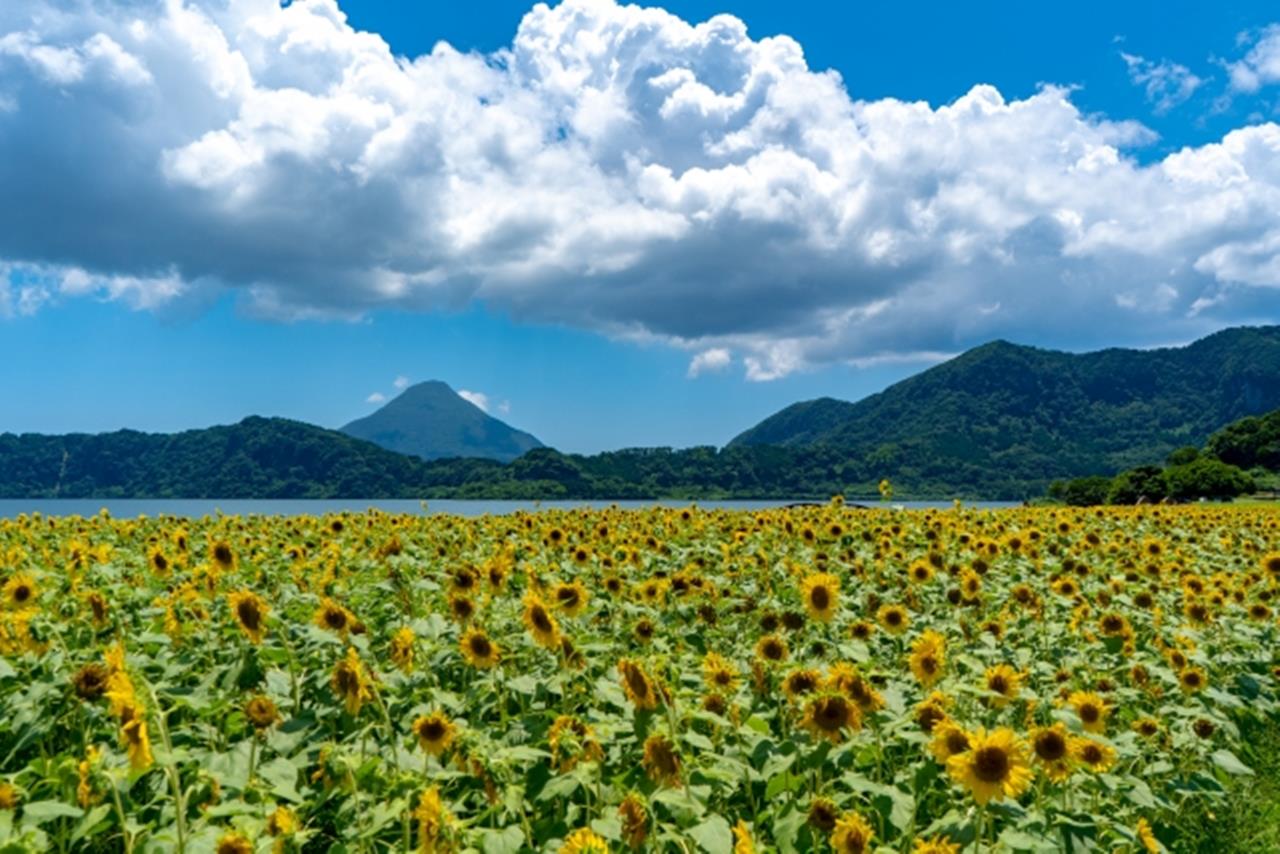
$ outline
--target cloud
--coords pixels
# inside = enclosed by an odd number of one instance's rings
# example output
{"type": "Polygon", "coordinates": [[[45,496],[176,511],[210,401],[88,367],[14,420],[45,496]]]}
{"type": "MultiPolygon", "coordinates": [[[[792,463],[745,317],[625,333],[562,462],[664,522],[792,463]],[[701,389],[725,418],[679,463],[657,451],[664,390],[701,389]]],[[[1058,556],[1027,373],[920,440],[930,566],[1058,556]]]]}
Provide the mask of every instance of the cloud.
{"type": "Polygon", "coordinates": [[[403,375],[398,375],[393,381],[392,385],[396,390],[401,391],[409,387],[412,381],[407,377],[403,375]]]}
{"type": "Polygon", "coordinates": [[[490,407],[490,401],[487,395],[483,393],[463,389],[459,389],[457,394],[483,411],[488,412],[490,407]]]}
{"type": "Polygon", "coordinates": [[[725,369],[731,364],[732,358],[730,351],[725,348],[710,348],[695,355],[688,367],[687,376],[694,379],[704,373],[721,371],[725,369]]]}
{"type": "Polygon", "coordinates": [[[1120,55],[1126,64],[1131,82],[1144,88],[1147,101],[1152,104],[1157,115],[1166,113],[1190,98],[1204,81],[1184,66],[1167,60],[1153,62],[1137,55],[1121,51],[1120,55]]]}
{"type": "Polygon", "coordinates": [[[1244,35],[1243,40],[1247,43],[1252,42],[1252,46],[1246,55],[1240,60],[1227,65],[1232,90],[1243,93],[1254,93],[1264,86],[1280,82],[1280,24],[1273,24],[1260,31],[1256,36],[1244,35]]]}
{"type": "Polygon", "coordinates": [[[373,404],[380,404],[386,402],[387,398],[385,394],[380,392],[372,392],[366,399],[366,403],[373,404]]]}
{"type": "MultiPolygon", "coordinates": [[[[1069,89],[1051,86],[1018,100],[980,83],[950,104],[858,99],[835,72],[809,69],[800,45],[786,36],[753,39],[732,15],[691,24],[661,9],[583,0],[536,6],[524,17],[510,46],[492,55],[459,52],[443,42],[422,57],[396,57],[380,37],[352,29],[335,0],[207,0],[12,0],[0,5],[0,104],[0,264],[41,273],[51,304],[87,291],[144,309],[233,289],[249,312],[264,318],[356,318],[377,310],[427,311],[479,303],[524,322],[553,323],[668,343],[694,354],[721,349],[738,353],[749,379],[768,380],[815,365],[951,352],[994,336],[1078,346],[1184,339],[1232,322],[1280,314],[1280,125],[1261,122],[1147,163],[1133,153],[1156,137],[1140,124],[1081,113],[1069,89]],[[1147,308],[1139,325],[1117,294],[1147,308]]],[[[1134,58],[1156,106],[1182,96],[1191,73],[1134,58]]],[[[1270,29],[1232,69],[1232,80],[1268,79],[1270,29]]]]}

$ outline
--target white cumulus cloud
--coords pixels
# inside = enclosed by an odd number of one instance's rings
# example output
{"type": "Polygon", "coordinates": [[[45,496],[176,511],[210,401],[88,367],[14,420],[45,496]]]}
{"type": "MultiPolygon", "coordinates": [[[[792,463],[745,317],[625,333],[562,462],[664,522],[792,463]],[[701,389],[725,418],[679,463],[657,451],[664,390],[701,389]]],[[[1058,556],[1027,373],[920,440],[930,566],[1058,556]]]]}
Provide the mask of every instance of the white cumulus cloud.
{"type": "Polygon", "coordinates": [[[695,354],[688,367],[687,374],[689,378],[695,378],[704,373],[717,372],[722,371],[731,365],[732,359],[731,352],[725,348],[711,348],[695,354]]]}
{"type": "Polygon", "coordinates": [[[490,407],[490,401],[488,396],[481,392],[459,389],[457,394],[483,411],[488,412],[490,407]]]}
{"type": "Polygon", "coordinates": [[[1227,65],[1233,90],[1245,93],[1254,93],[1262,87],[1280,82],[1280,24],[1272,24],[1261,31],[1256,38],[1246,37],[1246,41],[1253,41],[1249,52],[1240,60],[1227,65]]]}
{"type": "MultiPolygon", "coordinates": [[[[997,336],[1080,346],[1186,338],[1228,323],[1280,315],[1280,125],[1260,122],[1146,163],[1134,154],[1155,136],[1137,123],[1081,113],[1067,88],[1051,86],[1017,99],[979,82],[950,104],[859,99],[834,72],[809,68],[800,44],[785,36],[753,39],[742,21],[726,14],[691,23],[661,9],[582,0],[532,7],[508,47],[492,55],[459,52],[443,42],[421,57],[396,57],[379,35],[353,30],[336,0],[205,0],[6,0],[0,14],[0,264],[44,280],[50,303],[86,291],[146,309],[208,291],[236,289],[252,312],[273,318],[358,317],[376,309],[429,310],[478,302],[519,319],[663,341],[692,353],[732,350],[751,379],[768,380],[811,366],[945,353],[997,336]]],[[[1135,79],[1161,106],[1195,89],[1185,68],[1138,60],[1135,79]]],[[[1271,80],[1273,27],[1230,70],[1240,90],[1271,80]]],[[[16,314],[13,285],[0,308],[16,314]]]]}
{"type": "Polygon", "coordinates": [[[409,387],[411,381],[407,376],[399,375],[393,381],[392,385],[396,390],[401,391],[409,387]]]}
{"type": "Polygon", "coordinates": [[[380,404],[386,402],[387,398],[385,394],[381,392],[372,392],[366,399],[366,403],[373,404],[380,404]]]}

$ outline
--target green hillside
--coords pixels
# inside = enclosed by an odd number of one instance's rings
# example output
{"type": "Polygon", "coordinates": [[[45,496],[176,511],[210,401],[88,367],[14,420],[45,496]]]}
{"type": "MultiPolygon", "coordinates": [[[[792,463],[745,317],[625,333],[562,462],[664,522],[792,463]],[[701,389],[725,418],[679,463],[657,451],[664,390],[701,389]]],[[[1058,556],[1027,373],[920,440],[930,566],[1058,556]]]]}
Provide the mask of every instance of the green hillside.
{"type": "Polygon", "coordinates": [[[1108,474],[1140,464],[1161,462],[1176,447],[1200,444],[1221,425],[1280,406],[1280,326],[1225,330],[1184,347],[1144,351],[1113,349],[1077,355],[999,342],[983,345],[854,404],[824,398],[790,406],[734,439],[730,447],[782,446],[835,449],[860,463],[862,469],[882,472],[908,491],[946,489],[983,491],[996,480],[1013,481],[1034,489],[1057,477],[1096,473],[1108,474]]]}

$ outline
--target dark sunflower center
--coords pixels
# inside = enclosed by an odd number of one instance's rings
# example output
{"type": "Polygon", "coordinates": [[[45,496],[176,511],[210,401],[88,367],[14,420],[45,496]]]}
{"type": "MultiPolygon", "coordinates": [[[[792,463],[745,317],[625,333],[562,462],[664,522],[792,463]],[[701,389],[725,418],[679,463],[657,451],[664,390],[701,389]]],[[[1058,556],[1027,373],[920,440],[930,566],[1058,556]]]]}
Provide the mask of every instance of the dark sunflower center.
{"type": "Polygon", "coordinates": [[[256,603],[251,600],[241,600],[237,606],[237,615],[242,625],[247,629],[251,631],[255,631],[261,626],[261,614],[256,603]]]}
{"type": "Polygon", "coordinates": [[[625,674],[627,682],[634,695],[638,698],[643,700],[649,696],[649,684],[644,674],[636,667],[628,667],[625,674]]]}
{"type": "Polygon", "coordinates": [[[1079,710],[1079,714],[1082,721],[1089,724],[1096,723],[1100,717],[1100,709],[1095,705],[1090,703],[1082,705],[1079,710]]]}
{"type": "Polygon", "coordinates": [[[1091,765],[1097,764],[1101,762],[1103,757],[1101,749],[1095,745],[1091,744],[1085,746],[1081,752],[1081,756],[1085,762],[1091,765]]]}
{"type": "Polygon", "coordinates": [[[732,681],[732,674],[725,670],[720,670],[715,672],[713,680],[718,686],[728,686],[732,681]]]}
{"type": "Polygon", "coordinates": [[[579,596],[576,590],[572,588],[560,588],[557,592],[557,598],[560,603],[567,607],[575,607],[579,600],[579,596]]]}
{"type": "Polygon", "coordinates": [[[214,547],[214,557],[217,562],[224,565],[229,565],[233,559],[233,555],[229,546],[224,544],[220,544],[214,547]]]}
{"type": "Polygon", "coordinates": [[[343,666],[337,671],[336,676],[335,683],[338,689],[339,693],[346,695],[355,693],[358,687],[358,679],[353,671],[348,666],[343,666]]]}
{"type": "Polygon", "coordinates": [[[810,593],[810,602],[814,609],[821,611],[830,607],[831,601],[831,595],[829,590],[823,586],[815,586],[810,593]]]}
{"type": "Polygon", "coordinates": [[[993,675],[988,681],[988,686],[991,690],[1001,694],[1008,693],[1009,684],[1005,676],[1001,675],[993,675]]]}
{"type": "Polygon", "coordinates": [[[765,644],[762,651],[767,659],[774,660],[779,660],[782,656],[782,652],[781,645],[775,641],[770,641],[765,644]]]}
{"type": "Polygon", "coordinates": [[[830,697],[820,701],[816,710],[815,720],[820,728],[826,731],[836,731],[847,723],[849,716],[849,709],[842,697],[830,697]]]}
{"type": "Polygon", "coordinates": [[[17,603],[23,603],[27,601],[31,598],[32,592],[31,588],[25,584],[20,584],[13,589],[13,600],[17,603]]]}
{"type": "Polygon", "coordinates": [[[1067,748],[1066,741],[1061,734],[1055,731],[1043,733],[1035,740],[1035,750],[1038,757],[1047,762],[1058,761],[1065,756],[1067,748]]]}
{"type": "Polygon", "coordinates": [[[348,622],[344,611],[334,608],[330,608],[325,611],[324,616],[324,621],[329,628],[337,630],[345,627],[348,622]]]}
{"type": "Polygon", "coordinates": [[[968,750],[970,746],[968,737],[962,732],[952,730],[947,734],[946,745],[948,752],[953,755],[959,754],[968,750]]]}
{"type": "Polygon", "coordinates": [[[978,749],[973,761],[973,770],[976,777],[983,782],[992,784],[1004,781],[1009,771],[1009,756],[1003,748],[992,746],[978,749]]]}
{"type": "Polygon", "coordinates": [[[480,636],[473,636],[470,640],[470,647],[473,654],[480,658],[488,658],[492,651],[492,646],[490,642],[486,637],[480,636]]]}
{"type": "Polygon", "coordinates": [[[545,610],[540,606],[535,606],[531,609],[530,616],[531,622],[539,632],[548,633],[551,631],[552,627],[549,617],[545,610]]]}
{"type": "Polygon", "coordinates": [[[445,727],[441,721],[431,720],[424,723],[420,729],[420,734],[425,740],[433,742],[441,740],[444,736],[445,732],[445,727]]]}
{"type": "Polygon", "coordinates": [[[903,618],[900,612],[896,611],[891,611],[886,614],[886,623],[892,626],[896,626],[901,624],[903,618]]]}
{"type": "Polygon", "coordinates": [[[926,655],[921,657],[919,662],[921,670],[927,675],[931,675],[937,672],[938,668],[937,660],[931,655],[926,655]]]}

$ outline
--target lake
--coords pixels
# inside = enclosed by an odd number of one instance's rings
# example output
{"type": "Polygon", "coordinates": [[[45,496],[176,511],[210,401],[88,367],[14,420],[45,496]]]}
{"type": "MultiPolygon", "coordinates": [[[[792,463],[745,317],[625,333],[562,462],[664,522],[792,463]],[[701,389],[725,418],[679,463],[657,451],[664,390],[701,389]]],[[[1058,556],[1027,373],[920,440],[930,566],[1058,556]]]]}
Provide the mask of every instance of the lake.
{"type": "MultiPolygon", "coordinates": [[[[520,510],[602,508],[615,505],[625,509],[640,509],[655,506],[682,507],[694,504],[705,509],[755,510],[780,507],[795,502],[786,500],[737,500],[715,501],[563,500],[547,501],[493,500],[303,500],[199,499],[181,500],[159,499],[0,499],[0,519],[36,512],[50,516],[93,515],[105,508],[114,518],[128,518],[166,514],[182,517],[199,517],[219,512],[230,515],[315,515],[344,511],[360,511],[375,508],[391,513],[434,514],[439,513],[466,516],[509,514],[520,510]]],[[[950,508],[951,501],[900,501],[885,506],[908,509],[950,508]]],[[[1018,506],[1017,502],[966,502],[965,506],[980,509],[995,509],[1018,506]]],[[[865,502],[869,506],[881,506],[877,503],[865,502]]]]}

